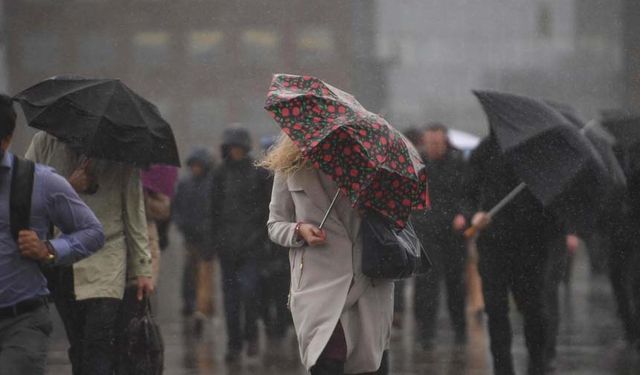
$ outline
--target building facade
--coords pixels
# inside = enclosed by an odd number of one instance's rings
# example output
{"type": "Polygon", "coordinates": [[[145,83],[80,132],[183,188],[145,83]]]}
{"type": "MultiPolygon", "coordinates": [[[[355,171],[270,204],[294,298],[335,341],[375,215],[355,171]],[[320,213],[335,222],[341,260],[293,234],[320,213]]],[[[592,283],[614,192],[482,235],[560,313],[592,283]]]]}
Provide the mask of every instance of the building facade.
{"type": "Polygon", "coordinates": [[[194,146],[217,146],[221,132],[230,123],[244,123],[256,137],[277,133],[278,129],[263,109],[264,98],[273,73],[312,74],[352,92],[368,106],[379,107],[384,98],[381,90],[371,90],[368,71],[379,73],[381,65],[376,62],[373,47],[362,44],[375,42],[363,35],[362,31],[372,32],[375,3],[364,0],[348,2],[336,0],[317,2],[278,0],[39,0],[13,0],[5,2],[8,49],[9,90],[14,93],[49,76],[61,74],[120,78],[132,88],[155,103],[173,126],[183,157],[194,146]]]}
{"type": "Polygon", "coordinates": [[[621,42],[621,0],[488,0],[480,1],[458,0],[405,0],[397,2],[378,0],[378,50],[381,58],[390,61],[388,73],[388,111],[391,118],[405,126],[422,124],[428,121],[440,121],[457,128],[479,134],[485,134],[488,130],[485,117],[478,103],[471,93],[471,89],[493,89],[546,98],[573,105],[585,119],[597,116],[602,109],[615,108],[620,105],[624,90],[621,80],[623,61],[621,42]]]}

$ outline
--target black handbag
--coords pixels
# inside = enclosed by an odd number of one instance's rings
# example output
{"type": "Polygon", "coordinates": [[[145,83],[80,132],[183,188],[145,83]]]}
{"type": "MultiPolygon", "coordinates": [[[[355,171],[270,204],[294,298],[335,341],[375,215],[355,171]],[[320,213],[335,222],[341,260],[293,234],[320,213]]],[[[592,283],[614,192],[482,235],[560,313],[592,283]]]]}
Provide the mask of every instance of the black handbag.
{"type": "Polygon", "coordinates": [[[397,279],[402,279],[426,272],[430,269],[432,264],[430,259],[423,247],[410,221],[401,231],[395,228],[390,222],[380,215],[369,211],[363,218],[361,231],[363,240],[362,261],[362,270],[365,275],[372,278],[397,279]]]}
{"type": "Polygon", "coordinates": [[[121,344],[126,345],[126,359],[127,365],[123,367],[131,374],[142,375],[160,375],[163,373],[164,361],[164,345],[160,330],[153,317],[151,310],[149,298],[145,297],[143,301],[137,302],[138,303],[136,316],[129,322],[125,332],[126,342],[121,344]]]}

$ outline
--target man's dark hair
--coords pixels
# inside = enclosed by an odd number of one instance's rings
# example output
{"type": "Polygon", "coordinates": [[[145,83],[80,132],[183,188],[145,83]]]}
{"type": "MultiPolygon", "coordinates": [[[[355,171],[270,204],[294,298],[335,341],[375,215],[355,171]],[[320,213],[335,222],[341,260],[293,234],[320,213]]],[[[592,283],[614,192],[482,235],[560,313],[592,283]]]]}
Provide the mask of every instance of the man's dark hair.
{"type": "Polygon", "coordinates": [[[433,132],[437,131],[441,131],[445,133],[445,134],[448,133],[448,127],[445,125],[439,122],[431,122],[433,123],[428,123],[424,126],[424,130],[433,132]]]}
{"type": "Polygon", "coordinates": [[[414,127],[410,127],[403,132],[403,135],[415,146],[421,145],[422,141],[423,132],[421,129],[414,127]]]}
{"type": "Polygon", "coordinates": [[[8,137],[12,135],[15,129],[16,123],[16,113],[13,107],[13,103],[12,98],[4,94],[0,94],[0,140],[3,140],[8,137]]]}

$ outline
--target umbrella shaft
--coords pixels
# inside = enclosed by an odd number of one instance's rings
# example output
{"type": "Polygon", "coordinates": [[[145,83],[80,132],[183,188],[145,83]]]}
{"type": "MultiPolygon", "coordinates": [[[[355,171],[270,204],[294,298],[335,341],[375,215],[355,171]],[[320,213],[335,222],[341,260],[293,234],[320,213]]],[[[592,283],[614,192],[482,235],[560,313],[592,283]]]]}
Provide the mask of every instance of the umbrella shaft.
{"type": "Polygon", "coordinates": [[[492,217],[496,214],[517,196],[520,192],[526,188],[526,183],[522,182],[515,188],[488,212],[488,217],[492,217]]]}
{"type": "Polygon", "coordinates": [[[319,229],[322,229],[332,210],[339,196],[340,192],[339,188],[332,201],[323,218],[319,226],[319,229]]]}

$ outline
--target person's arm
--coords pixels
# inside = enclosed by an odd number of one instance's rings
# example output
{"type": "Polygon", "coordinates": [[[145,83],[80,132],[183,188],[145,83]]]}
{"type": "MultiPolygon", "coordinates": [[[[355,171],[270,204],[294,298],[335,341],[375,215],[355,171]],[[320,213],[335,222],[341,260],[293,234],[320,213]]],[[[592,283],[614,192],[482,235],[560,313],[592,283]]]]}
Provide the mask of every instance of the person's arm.
{"type": "Polygon", "coordinates": [[[151,277],[152,273],[151,268],[151,257],[149,249],[149,243],[147,231],[147,224],[145,212],[144,199],[140,177],[140,173],[136,168],[127,173],[123,194],[123,210],[126,240],[127,246],[128,276],[133,277],[151,277]]]}
{"type": "Polygon", "coordinates": [[[41,175],[45,184],[46,204],[46,209],[50,222],[58,228],[62,234],[56,238],[49,241],[55,253],[55,264],[60,265],[70,264],[89,256],[103,247],[105,241],[102,225],[88,206],[82,201],[74,190],[64,178],[52,172],[46,172],[41,175]]]}
{"type": "Polygon", "coordinates": [[[275,175],[269,209],[270,210],[268,223],[267,223],[269,238],[275,243],[286,248],[296,247],[300,247],[304,245],[304,241],[299,238],[296,233],[296,226],[298,225],[295,221],[295,209],[293,200],[287,186],[287,177],[278,171],[275,175]]]}

